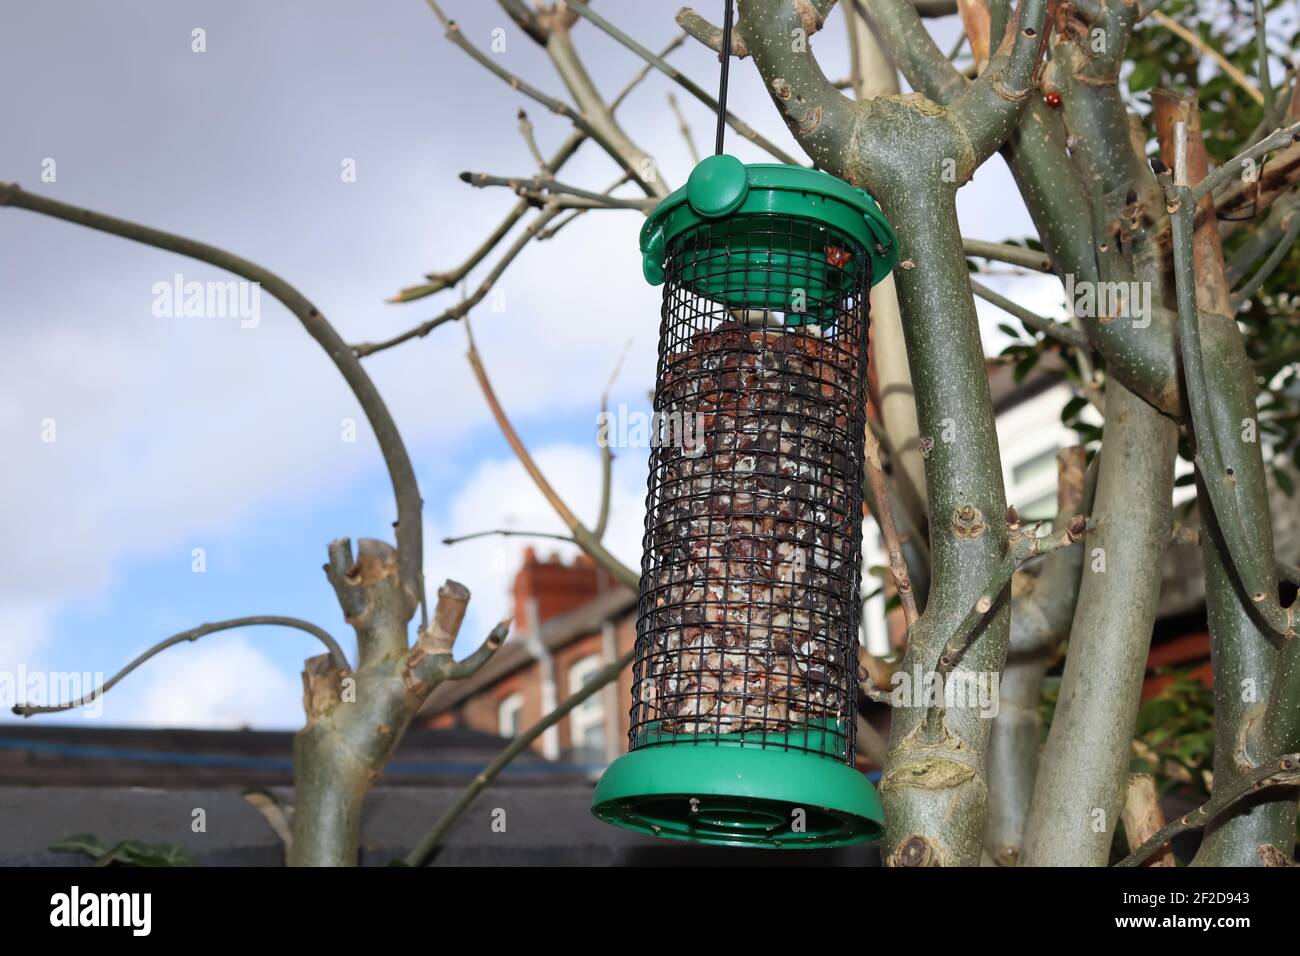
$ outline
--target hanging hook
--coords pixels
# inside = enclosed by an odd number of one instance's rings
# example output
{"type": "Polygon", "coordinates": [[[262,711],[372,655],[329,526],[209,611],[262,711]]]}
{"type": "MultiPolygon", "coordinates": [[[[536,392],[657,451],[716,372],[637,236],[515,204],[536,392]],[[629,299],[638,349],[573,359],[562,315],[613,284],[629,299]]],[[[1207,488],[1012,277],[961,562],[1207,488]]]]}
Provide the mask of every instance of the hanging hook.
{"type": "Polygon", "coordinates": [[[722,155],[724,148],[724,138],[727,112],[726,108],[729,72],[729,63],[731,56],[734,0],[726,0],[720,54],[721,62],[715,149],[715,155],[722,155]]]}

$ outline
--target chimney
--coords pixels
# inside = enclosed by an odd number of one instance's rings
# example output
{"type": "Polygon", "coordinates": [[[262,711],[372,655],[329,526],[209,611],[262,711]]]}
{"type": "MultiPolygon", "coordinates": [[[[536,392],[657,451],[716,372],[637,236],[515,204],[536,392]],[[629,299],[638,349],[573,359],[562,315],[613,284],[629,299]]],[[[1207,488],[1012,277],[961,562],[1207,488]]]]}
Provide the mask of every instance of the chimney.
{"type": "Polygon", "coordinates": [[[577,609],[617,586],[613,578],[599,569],[591,558],[581,553],[570,563],[565,563],[556,553],[544,560],[539,559],[534,548],[530,546],[523,551],[523,563],[515,578],[514,589],[515,627],[520,634],[528,631],[530,622],[527,608],[530,601],[535,601],[537,623],[541,624],[552,618],[577,609]]]}

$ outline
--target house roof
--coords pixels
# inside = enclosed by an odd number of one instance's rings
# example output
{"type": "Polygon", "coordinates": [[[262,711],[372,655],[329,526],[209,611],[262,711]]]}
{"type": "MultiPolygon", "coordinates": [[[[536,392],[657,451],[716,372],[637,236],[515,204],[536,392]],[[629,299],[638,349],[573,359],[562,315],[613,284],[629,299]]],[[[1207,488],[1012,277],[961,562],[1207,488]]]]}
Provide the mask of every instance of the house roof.
{"type": "MultiPolygon", "coordinates": [[[[606,622],[615,621],[634,609],[637,601],[636,592],[620,587],[604,593],[576,610],[556,616],[542,623],[538,635],[541,645],[548,650],[557,650],[577,639],[598,632],[606,622]]],[[[517,634],[512,636],[478,672],[463,680],[445,683],[436,689],[420,710],[419,716],[426,718],[453,708],[464,700],[532,662],[534,657],[526,635],[517,634]]]]}
{"type": "MultiPolygon", "coordinates": [[[[143,787],[167,788],[284,786],[293,784],[293,732],[283,731],[167,729],[13,724],[0,727],[0,790],[7,786],[143,787]]],[[[476,776],[507,742],[497,735],[461,728],[433,730],[410,730],[404,735],[383,776],[385,786],[460,785],[476,776]]],[[[583,767],[551,764],[533,753],[523,753],[512,766],[507,784],[585,780],[583,767]]]]}

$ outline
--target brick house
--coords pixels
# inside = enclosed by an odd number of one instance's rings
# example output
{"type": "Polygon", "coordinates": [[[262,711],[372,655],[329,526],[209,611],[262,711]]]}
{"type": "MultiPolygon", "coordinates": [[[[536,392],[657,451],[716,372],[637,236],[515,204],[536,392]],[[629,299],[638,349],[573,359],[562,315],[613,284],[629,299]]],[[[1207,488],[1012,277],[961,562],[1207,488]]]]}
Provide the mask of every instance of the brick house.
{"type": "MultiPolygon", "coordinates": [[[[541,718],[577,689],[603,666],[630,650],[634,643],[636,595],[603,572],[584,554],[567,563],[554,556],[543,560],[529,547],[514,583],[514,624],[512,636],[483,669],[467,680],[441,686],[425,705],[420,718],[427,728],[467,728],[512,737],[541,718]]],[[[625,750],[631,705],[630,681],[620,679],[580,705],[533,744],[545,758],[600,767],[625,750]]]]}

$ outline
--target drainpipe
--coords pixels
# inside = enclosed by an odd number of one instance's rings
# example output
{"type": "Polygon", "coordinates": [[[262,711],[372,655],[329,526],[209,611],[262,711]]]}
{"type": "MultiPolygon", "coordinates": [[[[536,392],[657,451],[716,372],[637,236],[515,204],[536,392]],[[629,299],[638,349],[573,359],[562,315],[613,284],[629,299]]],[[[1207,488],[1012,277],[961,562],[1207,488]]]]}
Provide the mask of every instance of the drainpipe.
{"type": "MultiPolygon", "coordinates": [[[[603,704],[605,755],[607,762],[613,762],[622,752],[619,715],[619,681],[610,681],[603,690],[603,704]]],[[[602,657],[606,664],[613,663],[618,657],[615,623],[607,620],[602,626],[602,657]]]]}
{"type": "MultiPolygon", "coordinates": [[[[549,714],[558,705],[554,658],[549,649],[545,647],[540,638],[540,626],[537,602],[535,598],[529,598],[525,605],[525,615],[528,632],[526,645],[532,657],[539,662],[541,674],[541,710],[543,715],[549,714]]],[[[558,760],[560,751],[557,725],[553,725],[544,731],[542,738],[542,751],[545,758],[551,760],[558,760]]]]}

